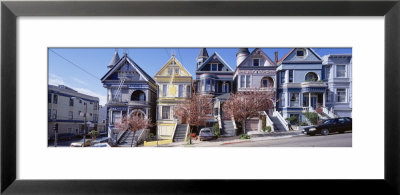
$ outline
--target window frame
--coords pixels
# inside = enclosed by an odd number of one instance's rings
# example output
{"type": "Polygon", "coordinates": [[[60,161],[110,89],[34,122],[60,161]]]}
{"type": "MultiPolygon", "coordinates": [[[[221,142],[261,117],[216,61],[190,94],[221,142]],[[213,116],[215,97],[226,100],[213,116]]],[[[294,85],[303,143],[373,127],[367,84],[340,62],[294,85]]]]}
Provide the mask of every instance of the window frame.
{"type": "Polygon", "coordinates": [[[347,66],[344,64],[339,64],[337,65],[336,66],[336,76],[335,74],[336,78],[347,78],[347,66]],[[338,76],[339,70],[338,72],[338,67],[342,67],[343,65],[344,69],[343,72],[344,70],[344,76],[338,76]]]}
{"type": "Polygon", "coordinates": [[[289,107],[300,107],[300,93],[298,92],[293,92],[289,93],[289,107]],[[297,94],[297,105],[292,104],[292,96],[293,94],[297,94]]]}
{"type": "Polygon", "coordinates": [[[336,102],[339,103],[347,103],[348,102],[347,99],[347,89],[345,88],[336,88],[336,97],[337,95],[336,102]],[[339,91],[340,90],[344,90],[344,101],[339,101],[339,96],[340,98],[339,94],[338,90],[339,91]]]}
{"type": "Polygon", "coordinates": [[[258,67],[260,66],[261,62],[260,58],[253,58],[252,61],[252,65],[258,67]],[[256,64],[254,63],[256,59],[258,61],[258,65],[254,65],[256,64]]]}
{"type": "Polygon", "coordinates": [[[161,106],[161,113],[162,111],[161,115],[161,119],[170,119],[170,106],[161,106]],[[164,114],[166,114],[166,117],[164,117],[164,114]]]}

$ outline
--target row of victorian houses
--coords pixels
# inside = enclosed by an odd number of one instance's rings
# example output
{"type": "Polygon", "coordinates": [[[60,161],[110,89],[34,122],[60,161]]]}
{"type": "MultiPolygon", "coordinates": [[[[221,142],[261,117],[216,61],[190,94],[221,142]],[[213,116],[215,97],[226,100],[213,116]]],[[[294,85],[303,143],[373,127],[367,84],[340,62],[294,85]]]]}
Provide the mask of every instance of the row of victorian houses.
{"type": "MultiPolygon", "coordinates": [[[[274,131],[288,131],[286,119],[295,116],[301,121],[306,121],[303,112],[313,112],[318,108],[323,110],[319,114],[320,118],[331,118],[341,116],[351,116],[352,106],[352,54],[333,54],[320,57],[312,48],[292,48],[280,61],[276,51],[273,61],[260,47],[249,52],[248,48],[239,48],[236,54],[236,65],[234,69],[216,52],[209,55],[206,48],[201,48],[196,60],[195,79],[179,60],[173,55],[153,78],[149,75],[125,53],[121,58],[117,51],[108,65],[108,72],[100,79],[107,91],[107,107],[106,126],[110,137],[119,137],[113,130],[115,122],[125,115],[133,113],[140,113],[147,117],[151,118],[156,125],[156,134],[158,139],[173,139],[188,127],[185,119],[174,117],[174,107],[180,102],[190,98],[192,92],[203,94],[214,95],[214,119],[210,119],[208,127],[219,122],[223,135],[230,136],[236,135],[236,124],[231,120],[224,120],[221,104],[228,99],[231,93],[255,90],[275,93],[274,108],[266,111],[267,124],[273,126],[274,131]]],[[[249,130],[260,130],[260,120],[251,118],[245,128],[249,130]]]]}

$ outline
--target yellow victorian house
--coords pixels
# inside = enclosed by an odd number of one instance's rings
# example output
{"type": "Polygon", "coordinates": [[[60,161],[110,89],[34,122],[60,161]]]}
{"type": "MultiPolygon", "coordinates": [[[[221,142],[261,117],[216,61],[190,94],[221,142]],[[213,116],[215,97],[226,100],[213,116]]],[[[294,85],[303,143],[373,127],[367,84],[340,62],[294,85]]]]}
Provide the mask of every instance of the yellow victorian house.
{"type": "Polygon", "coordinates": [[[174,54],[168,61],[154,77],[155,81],[158,86],[157,113],[157,139],[164,139],[176,141],[184,141],[188,131],[188,126],[185,119],[174,117],[174,107],[180,102],[187,100],[191,96],[192,88],[192,76],[183,66],[176,58],[174,54]]]}

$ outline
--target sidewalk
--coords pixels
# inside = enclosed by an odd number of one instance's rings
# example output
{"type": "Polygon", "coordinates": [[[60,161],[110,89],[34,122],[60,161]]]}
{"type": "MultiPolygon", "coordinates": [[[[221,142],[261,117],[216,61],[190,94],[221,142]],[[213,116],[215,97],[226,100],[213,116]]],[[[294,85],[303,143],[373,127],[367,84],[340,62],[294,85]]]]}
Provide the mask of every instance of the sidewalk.
{"type": "Polygon", "coordinates": [[[261,141],[277,139],[281,139],[293,137],[298,136],[303,136],[303,132],[295,130],[297,131],[281,132],[277,132],[267,133],[259,132],[250,134],[251,139],[240,139],[240,136],[230,137],[221,137],[216,140],[205,141],[193,140],[192,141],[192,145],[188,145],[187,142],[176,142],[169,144],[161,145],[158,147],[212,147],[216,147],[224,145],[234,144],[238,143],[249,142],[261,141]]]}

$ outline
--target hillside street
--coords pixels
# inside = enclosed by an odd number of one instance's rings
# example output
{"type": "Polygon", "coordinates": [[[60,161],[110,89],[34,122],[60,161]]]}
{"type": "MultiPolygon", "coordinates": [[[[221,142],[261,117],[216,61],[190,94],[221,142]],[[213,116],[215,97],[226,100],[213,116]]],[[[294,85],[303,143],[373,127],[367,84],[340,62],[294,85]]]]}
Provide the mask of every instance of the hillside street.
{"type": "Polygon", "coordinates": [[[235,139],[227,140],[201,141],[193,141],[193,145],[187,145],[183,142],[179,143],[175,143],[166,145],[163,145],[163,147],[215,147],[352,147],[352,133],[336,134],[331,134],[327,136],[322,136],[318,135],[314,136],[301,135],[286,135],[274,137],[261,137],[253,138],[246,140],[235,139]]]}

